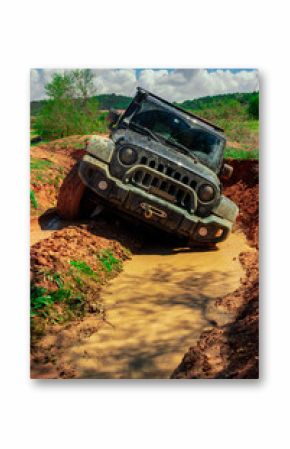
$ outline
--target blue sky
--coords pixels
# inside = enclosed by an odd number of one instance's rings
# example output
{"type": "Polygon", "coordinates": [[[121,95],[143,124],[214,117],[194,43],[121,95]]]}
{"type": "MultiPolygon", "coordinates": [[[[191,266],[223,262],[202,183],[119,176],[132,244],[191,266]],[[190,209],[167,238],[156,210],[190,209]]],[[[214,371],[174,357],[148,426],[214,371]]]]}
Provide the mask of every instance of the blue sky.
{"type": "MultiPolygon", "coordinates": [[[[98,94],[105,93],[113,93],[132,96],[135,91],[137,86],[141,86],[170,101],[180,101],[197,98],[208,95],[213,95],[236,92],[251,92],[259,89],[258,72],[254,69],[220,69],[216,68],[206,69],[190,69],[156,68],[152,69],[144,68],[120,69],[92,69],[94,73],[96,90],[98,94]]],[[[31,100],[37,100],[45,98],[45,84],[50,81],[55,72],[65,72],[65,69],[31,69],[31,100]]]]}

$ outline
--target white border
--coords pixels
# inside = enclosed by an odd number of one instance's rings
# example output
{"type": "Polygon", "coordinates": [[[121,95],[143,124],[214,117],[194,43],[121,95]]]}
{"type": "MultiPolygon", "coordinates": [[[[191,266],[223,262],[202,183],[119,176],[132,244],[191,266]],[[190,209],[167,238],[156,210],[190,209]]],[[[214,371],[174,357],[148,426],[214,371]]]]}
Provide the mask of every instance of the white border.
{"type": "Polygon", "coordinates": [[[134,448],[174,448],[188,446],[211,448],[237,448],[270,446],[285,447],[288,435],[289,363],[288,335],[289,317],[288,259],[289,189],[289,56],[289,27],[285,1],[279,1],[272,5],[245,0],[241,2],[221,1],[138,2],[128,1],[103,3],[86,0],[81,2],[52,0],[48,3],[29,1],[7,3],[2,7],[1,41],[2,45],[1,92],[2,129],[1,142],[1,197],[2,203],[1,238],[1,366],[2,447],[59,448],[68,447],[72,449],[91,445],[103,447],[134,448]],[[261,217],[262,235],[262,345],[262,379],[258,381],[59,381],[30,381],[28,369],[28,260],[29,216],[28,137],[29,67],[72,67],[255,67],[260,69],[262,97],[261,217]]]}

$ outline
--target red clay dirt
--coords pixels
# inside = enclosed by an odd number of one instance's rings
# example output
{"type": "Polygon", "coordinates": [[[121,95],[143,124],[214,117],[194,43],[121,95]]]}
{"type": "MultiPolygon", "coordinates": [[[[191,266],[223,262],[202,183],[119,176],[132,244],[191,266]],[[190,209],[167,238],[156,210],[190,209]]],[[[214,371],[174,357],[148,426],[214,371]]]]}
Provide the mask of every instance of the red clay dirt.
{"type": "Polygon", "coordinates": [[[218,300],[216,305],[222,305],[236,314],[236,318],[233,322],[202,333],[196,345],[190,348],[179,365],[172,374],[171,378],[178,379],[186,378],[197,379],[222,378],[232,378],[255,379],[259,377],[259,278],[258,257],[258,212],[259,206],[258,161],[229,161],[234,167],[234,176],[225,186],[224,193],[237,202],[240,209],[240,213],[237,223],[246,235],[251,245],[257,249],[256,253],[241,253],[239,257],[245,271],[245,276],[241,282],[241,286],[232,293],[218,300]]]}
{"type": "Polygon", "coordinates": [[[31,188],[35,194],[38,206],[37,209],[31,206],[31,217],[37,217],[50,208],[55,206],[61,182],[75,163],[83,157],[85,150],[87,136],[74,136],[69,138],[57,140],[49,143],[31,147],[31,158],[50,162],[52,165],[45,169],[45,175],[43,176],[41,171],[31,169],[31,180],[30,178],[31,188]]]}
{"type": "Polygon", "coordinates": [[[234,170],[232,178],[228,181],[224,183],[224,194],[233,200],[240,207],[240,212],[237,221],[239,228],[244,232],[252,246],[258,248],[259,244],[258,240],[259,240],[258,230],[259,226],[259,166],[257,161],[246,160],[242,161],[230,160],[227,162],[233,166],[234,170]]]}

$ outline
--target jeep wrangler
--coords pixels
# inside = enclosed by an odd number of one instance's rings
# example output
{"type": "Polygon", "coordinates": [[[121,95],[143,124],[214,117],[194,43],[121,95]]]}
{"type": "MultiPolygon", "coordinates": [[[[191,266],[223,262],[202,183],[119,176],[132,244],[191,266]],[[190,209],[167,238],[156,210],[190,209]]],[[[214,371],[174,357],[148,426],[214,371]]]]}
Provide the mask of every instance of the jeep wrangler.
{"type": "Polygon", "coordinates": [[[64,181],[59,193],[57,209],[60,215],[66,219],[73,219],[84,213],[93,217],[107,204],[119,211],[143,221],[170,233],[186,238],[189,244],[210,244],[224,241],[229,234],[238,214],[238,206],[222,194],[220,178],[231,176],[232,168],[223,162],[226,139],[222,129],[203,119],[180,108],[141,88],[137,88],[137,93],[124,113],[113,111],[109,112],[110,130],[110,138],[93,135],[87,142],[85,155],[80,162],[75,165],[64,181]]]}

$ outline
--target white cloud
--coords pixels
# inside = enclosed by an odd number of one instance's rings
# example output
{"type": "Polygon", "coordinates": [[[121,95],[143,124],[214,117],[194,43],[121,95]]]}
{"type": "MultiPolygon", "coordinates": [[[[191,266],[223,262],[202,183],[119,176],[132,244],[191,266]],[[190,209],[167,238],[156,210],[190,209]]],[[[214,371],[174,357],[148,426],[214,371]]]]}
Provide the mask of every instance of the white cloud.
{"type": "Polygon", "coordinates": [[[135,69],[107,69],[105,70],[93,70],[95,74],[95,84],[97,89],[97,93],[101,94],[104,93],[114,93],[124,95],[132,96],[134,93],[138,84],[136,73],[135,69]]]}
{"type": "MultiPolygon", "coordinates": [[[[188,99],[192,99],[208,95],[212,95],[235,92],[250,92],[259,89],[258,74],[256,70],[250,71],[242,70],[235,72],[228,70],[223,70],[209,71],[205,69],[177,69],[173,70],[161,69],[154,70],[150,69],[140,69],[138,77],[135,69],[94,69],[97,93],[114,93],[132,96],[138,85],[153,92],[171,101],[182,101],[188,99]]],[[[34,100],[45,98],[45,84],[50,81],[54,72],[64,72],[64,70],[42,69],[31,69],[31,99],[34,100]]]]}
{"type": "Polygon", "coordinates": [[[30,74],[30,88],[31,100],[37,100],[45,98],[45,85],[49,82],[50,82],[54,73],[64,73],[65,69],[31,69],[30,74]]]}
{"type": "Polygon", "coordinates": [[[257,71],[246,71],[232,72],[229,70],[219,70],[211,72],[204,69],[177,69],[173,71],[159,70],[161,71],[145,70],[141,72],[140,79],[140,85],[172,101],[182,101],[188,99],[192,99],[204,96],[235,92],[248,92],[258,90],[258,75],[257,71]]]}

